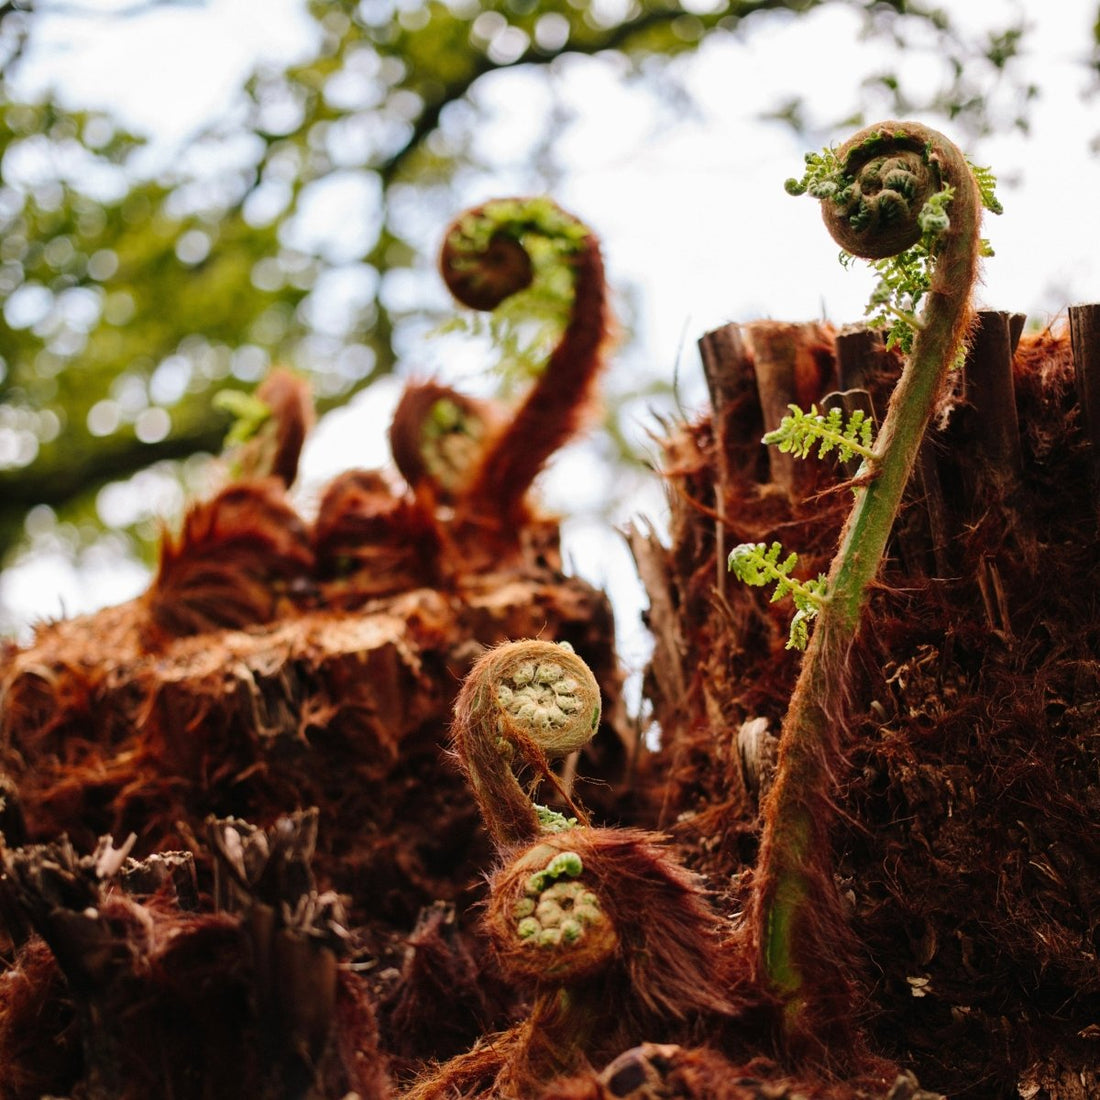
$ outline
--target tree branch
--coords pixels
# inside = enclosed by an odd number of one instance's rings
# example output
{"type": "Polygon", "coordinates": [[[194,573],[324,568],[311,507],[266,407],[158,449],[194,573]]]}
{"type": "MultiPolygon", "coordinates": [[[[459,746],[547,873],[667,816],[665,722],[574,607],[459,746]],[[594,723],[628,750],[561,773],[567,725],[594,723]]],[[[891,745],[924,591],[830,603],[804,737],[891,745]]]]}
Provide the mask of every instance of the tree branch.
{"type": "MultiPolygon", "coordinates": [[[[501,64],[483,55],[467,75],[445,85],[439,95],[426,107],[417,120],[407,141],[376,168],[385,189],[430,133],[437,128],[442,111],[448,105],[466,96],[478,79],[487,74],[527,65],[547,65],[565,55],[592,56],[605,51],[625,49],[631,39],[648,31],[671,23],[685,14],[683,7],[675,6],[666,10],[646,12],[607,29],[606,33],[583,41],[571,41],[558,51],[546,51],[532,45],[513,61],[501,64]]],[[[722,21],[732,19],[739,21],[758,12],[792,9],[792,0],[752,0],[752,2],[734,2],[722,13],[695,16],[706,26],[712,28],[722,21]]],[[[825,0],[807,0],[797,8],[802,14],[820,5],[825,0]]]]}

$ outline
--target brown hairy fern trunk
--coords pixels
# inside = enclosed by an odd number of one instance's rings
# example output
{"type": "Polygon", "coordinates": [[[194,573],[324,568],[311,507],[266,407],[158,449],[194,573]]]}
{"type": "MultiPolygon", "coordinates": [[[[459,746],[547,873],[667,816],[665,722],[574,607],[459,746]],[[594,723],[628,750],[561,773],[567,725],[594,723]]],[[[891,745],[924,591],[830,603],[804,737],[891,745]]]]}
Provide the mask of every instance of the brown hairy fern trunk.
{"type": "Polygon", "coordinates": [[[572,787],[599,813],[610,813],[634,750],[620,707],[611,610],[603,594],[563,571],[557,524],[528,499],[531,481],[554,450],[575,432],[597,370],[604,329],[602,268],[594,239],[578,260],[578,310],[550,366],[559,380],[544,426],[532,452],[522,406],[519,433],[492,409],[431,385],[414,390],[401,415],[444,396],[457,412],[442,427],[471,429],[429,469],[410,460],[400,431],[391,436],[404,485],[387,470],[347,470],[325,488],[314,520],[301,516],[287,491],[311,417],[307,394],[287,372],[277,371],[242,408],[260,418],[259,430],[225,457],[235,476],[210,497],[190,504],[176,533],[166,533],[150,590],[127,605],[40,626],[29,646],[4,645],[0,658],[0,1100],[31,1100],[47,1093],[106,1100],[146,1097],[386,1098],[425,1063],[457,1054],[522,1011],[522,997],[502,980],[477,921],[493,856],[474,798],[449,749],[451,713],[460,682],[481,654],[510,639],[540,636],[570,645],[591,670],[604,717],[552,784],[548,812],[571,809],[572,787]],[[488,447],[485,471],[502,471],[506,486],[478,480],[450,496],[447,462],[481,471],[480,431],[488,447]]]}
{"type": "Polygon", "coordinates": [[[942,397],[830,713],[829,789],[815,800],[814,908],[799,915],[799,970],[813,1008],[793,1040],[780,999],[761,973],[753,912],[764,802],[776,779],[777,737],[800,661],[786,645],[789,610],[731,580],[724,567],[732,545],[783,538],[809,576],[827,567],[849,508],[850,471],[778,458],[757,442],[792,401],[882,412],[900,366],[876,333],[764,321],[707,335],[701,345],[714,410],[664,441],[672,514],[669,543],[635,532],[630,539],[648,592],[655,654],[644,683],[661,739],[652,752],[624,718],[609,602],[563,569],[556,522],[538,513],[529,485],[550,454],[580,428],[606,344],[607,320],[599,247],[584,226],[537,200],[538,224],[507,199],[486,236],[459,219],[486,256],[457,264],[469,302],[488,309],[533,275],[523,247],[497,230],[566,229],[576,300],[549,369],[512,413],[427,381],[410,386],[391,437],[399,471],[347,470],[322,492],[316,517],[302,517],[287,492],[310,413],[300,388],[284,373],[265,392],[272,412],[232,482],[188,509],[144,597],[94,615],[41,625],[30,644],[0,649],[0,1100],[182,1098],[665,1100],[1082,1100],[1097,1095],[1100,896],[1096,712],[1100,697],[1096,311],[1074,311],[1072,329],[1023,336],[1015,315],[980,313],[969,357],[942,397]]]}
{"type": "MultiPolygon", "coordinates": [[[[812,941],[832,946],[804,962],[806,982],[837,1015],[817,1025],[826,1060],[837,1032],[857,1033],[857,1045],[915,1071],[924,1087],[967,1098],[1084,1098],[1100,1087],[1091,1025],[1100,992],[1094,958],[1100,886],[1095,810],[1100,794],[1094,721],[1098,512],[1090,416],[1079,396],[1090,350],[1060,328],[1026,336],[1008,313],[980,313],[969,360],[951,379],[892,535],[885,568],[849,660],[848,696],[837,726],[841,752],[833,766],[832,871],[821,893],[837,902],[816,912],[812,941]]],[[[799,575],[812,577],[829,562],[848,506],[844,469],[812,461],[776,480],[758,438],[771,428],[767,408],[785,408],[760,330],[764,322],[709,334],[700,342],[715,411],[666,440],[666,468],[674,503],[669,548],[636,531],[631,539],[649,589],[656,650],[646,683],[663,734],[660,752],[642,763],[653,810],[712,881],[732,881],[732,909],[749,903],[758,851],[761,807],[775,773],[778,734],[800,658],[784,647],[791,610],[717,571],[734,544],[777,539],[800,552],[799,575]]],[[[803,353],[824,365],[815,402],[842,400],[881,410],[901,364],[875,334],[845,334],[821,357],[821,334],[805,329],[803,353]]]]}

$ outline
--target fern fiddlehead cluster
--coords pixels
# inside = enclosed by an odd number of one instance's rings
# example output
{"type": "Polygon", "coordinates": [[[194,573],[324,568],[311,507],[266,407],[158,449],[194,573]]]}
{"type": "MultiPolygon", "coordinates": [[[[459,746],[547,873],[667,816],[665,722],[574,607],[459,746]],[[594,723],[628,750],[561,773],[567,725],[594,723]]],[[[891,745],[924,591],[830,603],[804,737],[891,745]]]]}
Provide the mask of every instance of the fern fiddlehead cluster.
{"type": "Polygon", "coordinates": [[[605,1058],[633,1044],[652,1028],[681,1025],[703,1012],[730,1013],[725,974],[717,959],[716,921],[697,881],[664,847],[662,837],[637,829],[592,827],[549,772],[549,762],[581,747],[596,731],[600,717],[599,691],[591,672],[568,647],[542,641],[520,641],[491,648],[471,668],[456,700],[453,733],[456,749],[501,860],[491,879],[485,926],[505,976],[530,990],[529,1019],[493,1041],[491,1057],[479,1048],[459,1057],[411,1094],[418,1100],[471,1093],[465,1074],[476,1072],[486,1095],[531,1095],[550,1077],[574,1071],[587,1059],[605,1058]],[[567,814],[533,804],[533,785],[520,782],[527,777],[554,785],[567,814]]]}
{"type": "MultiPolygon", "coordinates": [[[[889,294],[907,285],[910,305],[923,304],[919,318],[898,306],[893,312],[911,334],[908,357],[877,439],[864,459],[869,475],[856,489],[856,499],[824,586],[814,591],[817,621],[784,722],[776,780],[765,808],[765,826],[755,891],[754,915],[764,976],[785,1006],[788,1032],[808,1036],[813,1016],[821,1023],[830,979],[826,938],[843,924],[831,877],[828,826],[829,788],[839,754],[844,712],[846,661],[937,396],[964,343],[981,245],[979,227],[983,203],[992,206],[990,175],[974,172],[959,149],[939,133],[919,124],[890,121],[862,130],[833,152],[809,157],[803,180],[788,182],[788,190],[818,198],[828,231],[845,251],[902,272],[889,294]],[[914,268],[914,249],[924,257],[914,268]]],[[[841,424],[818,423],[813,411],[792,416],[770,439],[802,455],[841,424]]],[[[775,580],[795,591],[777,547],[769,566],[786,571],[775,580]]],[[[825,446],[840,449],[844,431],[825,446]]],[[[757,557],[752,567],[762,574],[764,566],[757,557]]],[[[858,424],[853,434],[862,446],[858,424]]]]}
{"type": "MultiPolygon", "coordinates": [[[[529,771],[536,781],[544,780],[556,785],[549,765],[582,747],[595,734],[601,715],[599,687],[587,666],[568,646],[535,640],[510,643],[490,650],[477,661],[467,677],[455,703],[454,736],[457,750],[492,838],[499,848],[531,842],[544,833],[559,831],[561,817],[535,805],[521,785],[516,772],[529,771]]],[[[566,800],[578,820],[584,820],[584,813],[566,800]]]]}
{"type": "Polygon", "coordinates": [[[546,198],[492,200],[459,216],[445,235],[440,257],[440,272],[456,300],[502,321],[492,334],[511,350],[511,373],[534,380],[528,392],[506,420],[487,403],[473,401],[431,382],[410,387],[396,412],[390,438],[398,466],[414,489],[424,485],[474,527],[505,533],[522,522],[524,495],[548,458],[578,430],[595,379],[601,367],[608,326],[605,282],[598,241],[585,225],[546,198]],[[557,339],[547,357],[538,355],[547,340],[535,339],[533,352],[520,347],[515,332],[532,327],[557,339]]]}
{"type": "Polygon", "coordinates": [[[426,490],[435,502],[452,506],[466,490],[475,472],[494,419],[494,410],[488,402],[479,401],[437,382],[423,381],[408,384],[394,412],[389,434],[391,451],[396,465],[406,482],[415,490],[426,490]]]}
{"type": "Polygon", "coordinates": [[[601,715],[599,688],[590,670],[568,645],[532,640],[505,644],[487,652],[472,668],[455,703],[454,737],[457,751],[497,850],[511,858],[494,879],[487,926],[500,958],[511,975],[543,982],[572,980],[602,967],[617,947],[617,933],[602,908],[577,846],[584,847],[582,823],[588,823],[583,811],[574,805],[555,780],[549,764],[581,748],[595,734],[601,715]],[[516,772],[533,773],[534,784],[548,779],[574,816],[570,818],[535,804],[521,785],[516,772]]]}

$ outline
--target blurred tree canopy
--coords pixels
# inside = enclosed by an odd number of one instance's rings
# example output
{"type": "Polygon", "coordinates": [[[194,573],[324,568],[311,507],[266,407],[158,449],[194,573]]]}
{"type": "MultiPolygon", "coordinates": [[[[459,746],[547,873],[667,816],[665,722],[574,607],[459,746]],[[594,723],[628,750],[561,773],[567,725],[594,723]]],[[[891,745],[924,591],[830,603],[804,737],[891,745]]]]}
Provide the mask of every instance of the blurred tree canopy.
{"type": "MultiPolygon", "coordinates": [[[[172,168],[149,178],[141,169],[142,142],[104,115],[68,109],[53,99],[21,103],[12,90],[21,60],[34,43],[36,24],[58,5],[26,0],[0,4],[0,304],[0,556],[24,546],[26,514],[45,505],[61,516],[94,520],[97,490],[157,463],[219,449],[227,419],[212,406],[212,393],[228,386],[249,387],[277,360],[310,375],[322,409],[341,402],[394,368],[404,323],[433,304],[410,292],[410,274],[426,265],[423,242],[438,233],[464,187],[494,164],[477,137],[483,118],[480,83],[507,69],[550,72],[576,55],[604,58],[641,87],[667,94],[669,63],[715,35],[747,36],[766,16],[795,18],[832,2],[860,13],[867,34],[905,44],[914,35],[947,58],[954,78],[922,96],[892,72],[868,78],[901,112],[936,111],[975,131],[993,124],[1025,126],[1033,88],[1019,87],[1012,118],[991,119],[979,89],[1010,69],[1025,30],[1018,26],[990,29],[976,40],[957,31],[945,9],[904,0],[550,0],[311,0],[307,8],[316,30],[309,59],[292,67],[260,70],[172,168]],[[344,231],[319,233],[309,228],[315,211],[339,200],[358,211],[344,231]]],[[[553,170],[552,113],[534,120],[524,158],[529,183],[547,182],[553,170]]],[[[807,106],[794,96],[782,103],[751,105],[759,114],[800,126],[807,106]]],[[[120,20],[158,1],[119,8],[120,20]]]]}

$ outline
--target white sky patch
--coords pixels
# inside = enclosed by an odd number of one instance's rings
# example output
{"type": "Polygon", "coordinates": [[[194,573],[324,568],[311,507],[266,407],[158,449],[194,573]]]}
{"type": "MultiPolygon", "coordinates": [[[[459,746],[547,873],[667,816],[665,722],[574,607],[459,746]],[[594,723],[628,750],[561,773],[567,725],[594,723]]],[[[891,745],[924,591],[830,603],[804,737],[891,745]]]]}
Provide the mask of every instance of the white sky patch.
{"type": "Polygon", "coordinates": [[[149,581],[149,572],[144,566],[113,551],[100,552],[93,549],[87,552],[76,565],[67,554],[59,552],[41,552],[27,557],[17,565],[0,573],[0,633],[13,633],[19,642],[29,642],[33,625],[50,620],[85,613],[135,597],[145,589],[149,581]]]}
{"type": "Polygon", "coordinates": [[[208,0],[200,6],[164,6],[129,18],[112,14],[119,5],[102,2],[103,15],[36,13],[35,49],[20,73],[20,86],[29,91],[56,88],[67,103],[110,110],[137,131],[155,135],[159,143],[176,144],[205,122],[219,117],[257,63],[283,64],[307,58],[317,38],[316,24],[306,15],[302,0],[208,0]]]}

